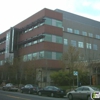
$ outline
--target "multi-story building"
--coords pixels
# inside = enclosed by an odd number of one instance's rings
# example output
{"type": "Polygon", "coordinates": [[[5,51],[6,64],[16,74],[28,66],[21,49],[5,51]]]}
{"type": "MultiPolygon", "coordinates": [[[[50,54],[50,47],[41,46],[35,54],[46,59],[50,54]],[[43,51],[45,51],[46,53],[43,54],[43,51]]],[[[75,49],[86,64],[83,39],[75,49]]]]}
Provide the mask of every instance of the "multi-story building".
{"type": "Polygon", "coordinates": [[[99,60],[100,58],[100,44],[99,46],[100,40],[100,22],[90,19],[74,14],[64,11],[58,9],[54,10],[44,9],[42,10],[23,21],[7,30],[1,34],[0,35],[0,66],[3,66],[5,62],[7,59],[11,62],[13,62],[13,59],[18,56],[22,56],[23,57],[23,61],[26,62],[30,60],[32,61],[36,56],[37,64],[40,64],[42,73],[42,80],[46,78],[47,78],[47,82],[50,82],[50,74],[51,70],[61,68],[61,64],[60,59],[62,55],[62,53],[66,51],[69,45],[71,45],[81,50],[82,54],[84,55],[82,59],[88,62],[92,60],[99,60]],[[47,72],[45,74],[45,71],[49,71],[47,72]]]}

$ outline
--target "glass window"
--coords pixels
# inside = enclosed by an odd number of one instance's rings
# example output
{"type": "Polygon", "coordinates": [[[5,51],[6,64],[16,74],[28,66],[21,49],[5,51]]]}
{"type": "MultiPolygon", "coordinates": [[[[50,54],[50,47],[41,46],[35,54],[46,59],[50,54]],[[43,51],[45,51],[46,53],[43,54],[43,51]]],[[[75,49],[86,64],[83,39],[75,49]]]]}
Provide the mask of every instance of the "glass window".
{"type": "Polygon", "coordinates": [[[83,43],[84,42],[78,42],[78,47],[80,48],[84,48],[83,43]]]}
{"type": "Polygon", "coordinates": [[[38,27],[38,25],[33,27],[35,28],[34,29],[38,27]]]}
{"type": "Polygon", "coordinates": [[[60,21],[58,20],[45,17],[46,21],[45,19],[45,24],[54,26],[62,28],[62,21],[60,21]]]}
{"type": "Polygon", "coordinates": [[[92,48],[90,43],[86,43],[87,49],[91,49],[92,48]]]}
{"type": "Polygon", "coordinates": [[[43,42],[45,40],[43,38],[39,40],[39,42],[43,42]]]}
{"type": "Polygon", "coordinates": [[[84,86],[83,91],[90,91],[90,89],[86,87],[85,88],[84,86]]]}
{"type": "Polygon", "coordinates": [[[41,51],[39,55],[40,58],[44,58],[44,51],[41,51]]]}
{"type": "Polygon", "coordinates": [[[52,19],[52,26],[56,26],[56,20],[54,19],[52,19]]]}
{"type": "Polygon", "coordinates": [[[62,28],[62,22],[60,21],[56,21],[56,26],[62,28]]]}
{"type": "Polygon", "coordinates": [[[54,35],[52,35],[52,42],[56,42],[56,36],[54,35]]]}
{"type": "Polygon", "coordinates": [[[45,20],[46,18],[45,23],[45,24],[50,25],[52,25],[52,19],[46,17],[45,20]]]}
{"type": "Polygon", "coordinates": [[[23,61],[27,61],[27,55],[24,55],[23,57],[23,61]]]}
{"type": "Polygon", "coordinates": [[[27,46],[29,46],[33,43],[29,42],[31,43],[27,43],[27,46]]]}
{"type": "Polygon", "coordinates": [[[58,43],[62,43],[62,37],[58,36],[56,36],[56,42],[58,43]]]}
{"type": "Polygon", "coordinates": [[[72,28],[67,28],[67,32],[73,33],[73,32],[72,28]]]}
{"type": "Polygon", "coordinates": [[[76,47],[76,41],[75,40],[71,40],[71,45],[75,47],[76,47]]]}
{"type": "Polygon", "coordinates": [[[64,27],[62,27],[62,28],[64,32],[64,27]]]}
{"type": "Polygon", "coordinates": [[[28,44],[24,44],[24,47],[28,46],[26,45],[28,44]]]}
{"type": "Polygon", "coordinates": [[[44,24],[44,23],[40,23],[39,26],[45,25],[44,24]]]}
{"type": "Polygon", "coordinates": [[[46,41],[50,41],[51,43],[52,39],[52,35],[48,34],[45,34],[45,36],[44,40],[46,41]]]}
{"type": "Polygon", "coordinates": [[[93,34],[92,33],[88,33],[89,37],[93,37],[93,34]]]}
{"type": "Polygon", "coordinates": [[[46,51],[45,54],[45,58],[52,59],[52,52],[46,51]]]}
{"type": "Polygon", "coordinates": [[[96,87],[90,87],[95,91],[100,91],[100,89],[96,87]]]}
{"type": "Polygon", "coordinates": [[[79,34],[79,30],[74,30],[75,35],[76,34],[79,34]]]}
{"type": "Polygon", "coordinates": [[[37,44],[38,43],[37,39],[35,42],[34,40],[32,44],[37,44]]]}
{"type": "Polygon", "coordinates": [[[37,58],[37,53],[33,53],[33,59],[36,58],[37,58]]]}
{"type": "Polygon", "coordinates": [[[33,30],[33,28],[30,28],[29,31],[33,30]]]}
{"type": "Polygon", "coordinates": [[[61,59],[62,55],[62,53],[56,52],[56,59],[59,60],[61,59]]]}
{"type": "Polygon", "coordinates": [[[32,60],[32,54],[28,54],[27,58],[28,56],[28,60],[32,60]]]}
{"type": "Polygon", "coordinates": [[[56,52],[52,52],[52,59],[56,60],[56,52]]]}
{"type": "Polygon", "coordinates": [[[97,45],[95,44],[93,44],[93,50],[97,50],[97,45]]]}
{"type": "Polygon", "coordinates": [[[68,44],[68,40],[66,39],[64,39],[64,45],[67,45],[68,44]]]}
{"type": "Polygon", "coordinates": [[[82,35],[87,36],[87,32],[84,32],[83,30],[82,35]]]}
{"type": "Polygon", "coordinates": [[[96,38],[99,39],[100,39],[100,35],[96,35],[96,38]]]}
{"type": "Polygon", "coordinates": [[[83,87],[78,87],[78,88],[74,90],[78,91],[82,91],[83,89],[83,87]]]}
{"type": "Polygon", "coordinates": [[[28,30],[29,29],[25,30],[25,33],[29,32],[28,31],[28,30]]]}

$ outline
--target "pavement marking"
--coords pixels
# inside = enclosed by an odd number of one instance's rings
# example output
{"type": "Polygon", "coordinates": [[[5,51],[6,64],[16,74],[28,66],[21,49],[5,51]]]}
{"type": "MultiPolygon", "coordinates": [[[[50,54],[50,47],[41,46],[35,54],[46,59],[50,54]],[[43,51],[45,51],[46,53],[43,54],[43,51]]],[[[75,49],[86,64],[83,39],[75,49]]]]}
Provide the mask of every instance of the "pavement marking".
{"type": "Polygon", "coordinates": [[[15,96],[9,95],[6,96],[10,97],[20,99],[26,100],[30,100],[32,99],[28,99],[15,96]]]}

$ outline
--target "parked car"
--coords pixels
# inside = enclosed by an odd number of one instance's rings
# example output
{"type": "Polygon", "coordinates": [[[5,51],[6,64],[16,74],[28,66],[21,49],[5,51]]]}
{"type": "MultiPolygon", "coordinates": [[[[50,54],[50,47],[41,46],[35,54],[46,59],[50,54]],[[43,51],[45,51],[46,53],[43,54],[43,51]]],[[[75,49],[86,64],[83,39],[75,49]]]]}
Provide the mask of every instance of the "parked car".
{"type": "Polygon", "coordinates": [[[53,97],[57,96],[58,98],[58,96],[63,97],[66,95],[66,91],[63,90],[55,86],[47,86],[43,88],[38,91],[38,95],[45,95],[53,97]]]}
{"type": "Polygon", "coordinates": [[[2,90],[7,91],[18,91],[18,88],[16,87],[11,83],[7,83],[6,85],[2,87],[2,90]]]}
{"type": "MultiPolygon", "coordinates": [[[[93,100],[92,98],[92,94],[94,93],[98,93],[99,95],[100,91],[98,88],[90,86],[82,86],[80,87],[79,87],[74,90],[67,93],[67,95],[69,99],[70,100],[75,100],[73,99],[80,100],[80,99],[83,100],[93,100]]],[[[100,100],[100,98],[96,99],[93,99],[96,100],[100,100]]]]}
{"type": "Polygon", "coordinates": [[[37,94],[39,89],[38,86],[34,86],[31,84],[26,84],[25,86],[21,87],[20,91],[22,92],[20,93],[26,93],[30,94],[34,93],[37,94]]]}

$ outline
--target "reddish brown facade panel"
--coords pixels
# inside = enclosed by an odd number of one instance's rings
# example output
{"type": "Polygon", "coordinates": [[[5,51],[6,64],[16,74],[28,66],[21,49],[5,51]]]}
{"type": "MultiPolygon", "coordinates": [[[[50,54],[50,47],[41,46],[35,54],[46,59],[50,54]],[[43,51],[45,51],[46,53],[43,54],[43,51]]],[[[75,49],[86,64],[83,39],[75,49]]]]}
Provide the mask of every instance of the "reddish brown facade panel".
{"type": "Polygon", "coordinates": [[[44,50],[50,51],[63,52],[63,45],[61,44],[48,42],[44,42],[44,50]]]}
{"type": "Polygon", "coordinates": [[[47,42],[40,42],[42,43],[38,43],[28,47],[26,47],[19,49],[19,55],[23,56],[21,55],[23,55],[32,53],[42,51],[42,50],[45,51],[52,51],[59,52],[63,52],[63,46],[64,45],[55,43],[47,42]]]}
{"type": "Polygon", "coordinates": [[[61,13],[52,11],[53,10],[45,9],[44,8],[45,12],[45,16],[55,19],[60,20],[62,21],[63,19],[63,17],[61,13]]]}
{"type": "Polygon", "coordinates": [[[34,62],[34,66],[37,68],[51,69],[58,69],[62,68],[62,64],[61,60],[53,60],[45,59],[42,59],[38,60],[34,60],[29,62],[32,63],[34,62]]]}
{"type": "Polygon", "coordinates": [[[35,44],[31,46],[27,47],[26,47],[19,49],[19,54],[20,56],[31,53],[39,51],[44,49],[44,44],[42,43],[38,43],[40,44],[35,44]]]}
{"type": "Polygon", "coordinates": [[[48,60],[48,64],[47,62],[48,66],[48,68],[53,68],[51,69],[56,68],[58,68],[56,69],[64,67],[62,65],[62,64],[61,60],[48,60]]]}
{"type": "Polygon", "coordinates": [[[41,27],[35,29],[27,33],[21,34],[19,40],[20,41],[26,40],[26,39],[39,35],[37,34],[41,34],[45,32],[45,26],[41,26],[41,27]]]}
{"type": "Polygon", "coordinates": [[[45,25],[45,32],[48,33],[55,34],[53,35],[63,36],[63,33],[62,28],[60,28],[48,25],[45,25]]]}
{"type": "Polygon", "coordinates": [[[54,35],[62,36],[63,34],[62,28],[58,28],[53,26],[47,25],[42,25],[44,26],[40,26],[40,27],[33,30],[27,33],[21,34],[19,38],[19,41],[22,41],[27,39],[38,35],[39,34],[45,33],[49,33],[50,35],[50,33],[54,35]]]}
{"type": "Polygon", "coordinates": [[[5,32],[1,34],[0,35],[0,39],[4,38],[4,36],[5,38],[8,31],[5,32]]]}
{"type": "Polygon", "coordinates": [[[1,49],[5,48],[5,44],[7,43],[3,43],[1,44],[0,45],[0,49],[1,49]]]}
{"type": "Polygon", "coordinates": [[[5,55],[3,54],[1,55],[0,56],[0,60],[4,60],[5,59],[5,55]]]}
{"type": "Polygon", "coordinates": [[[37,20],[46,16],[49,17],[60,20],[62,20],[62,14],[57,12],[55,12],[51,10],[45,8],[45,9],[42,10],[33,15],[20,23],[15,26],[16,28],[20,28],[24,27],[29,24],[37,20]]]}

